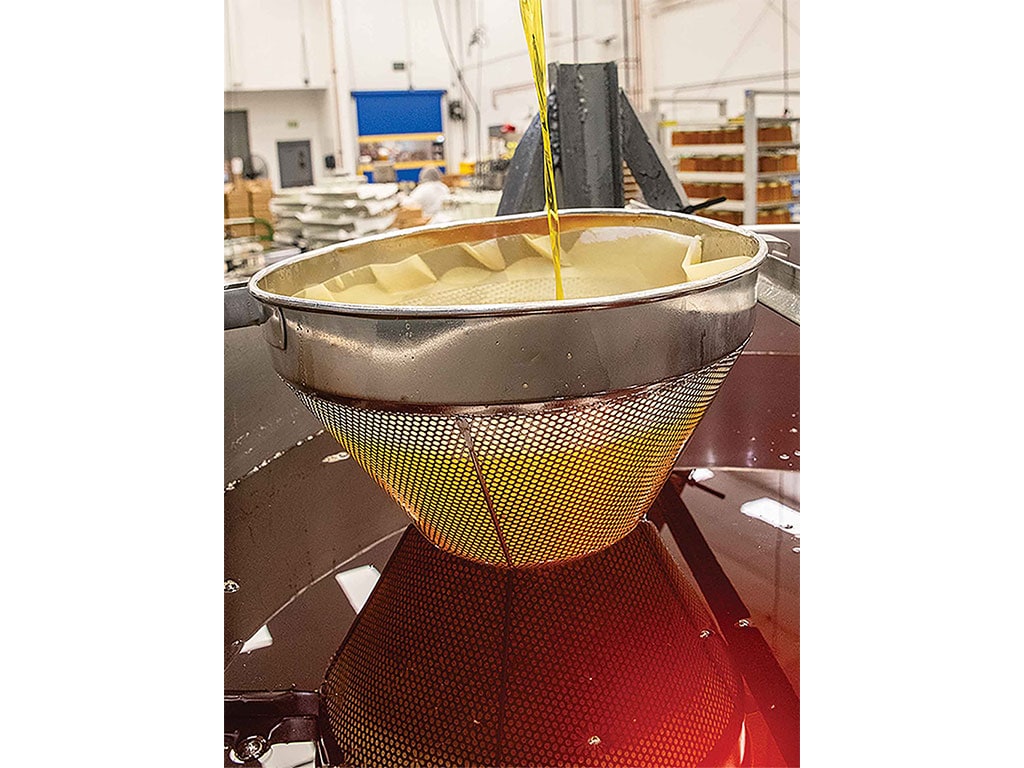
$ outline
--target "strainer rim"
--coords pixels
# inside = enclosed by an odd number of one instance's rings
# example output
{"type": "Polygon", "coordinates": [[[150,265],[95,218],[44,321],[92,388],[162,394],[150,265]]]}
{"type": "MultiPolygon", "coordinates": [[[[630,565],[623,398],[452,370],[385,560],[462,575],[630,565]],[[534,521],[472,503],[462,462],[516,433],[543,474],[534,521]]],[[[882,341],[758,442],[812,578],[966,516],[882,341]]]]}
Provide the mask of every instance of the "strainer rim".
{"type": "Polygon", "coordinates": [[[268,305],[330,315],[351,315],[365,317],[443,318],[448,317],[486,317],[531,314],[543,314],[633,306],[711,290],[756,271],[767,256],[769,248],[767,241],[755,232],[735,225],[677,212],[652,209],[636,210],[613,208],[576,208],[559,210],[560,218],[570,216],[622,216],[666,218],[691,220],[703,225],[749,237],[757,242],[758,250],[746,263],[710,277],[694,281],[608,296],[527,302],[463,305],[380,305],[331,302],[287,296],[265,290],[258,283],[270,274],[293,264],[320,257],[325,254],[356,248],[366,243],[396,239],[425,231],[440,231],[485,224],[495,219],[524,220],[546,218],[545,210],[517,215],[460,220],[380,233],[327,246],[294,256],[263,268],[254,274],[248,282],[248,291],[257,300],[268,305]]]}
{"type": "Polygon", "coordinates": [[[529,401],[462,403],[443,403],[385,400],[341,395],[325,391],[281,377],[287,386],[295,392],[327,402],[356,410],[396,413],[434,417],[457,418],[461,417],[488,418],[530,414],[538,415],[577,410],[582,407],[594,407],[624,398],[657,391],[678,385],[679,380],[708,370],[732,356],[739,356],[750,340],[749,335],[737,348],[701,367],[679,373],[665,379],[618,388],[595,391],[582,395],[556,395],[543,400],[529,401]]]}

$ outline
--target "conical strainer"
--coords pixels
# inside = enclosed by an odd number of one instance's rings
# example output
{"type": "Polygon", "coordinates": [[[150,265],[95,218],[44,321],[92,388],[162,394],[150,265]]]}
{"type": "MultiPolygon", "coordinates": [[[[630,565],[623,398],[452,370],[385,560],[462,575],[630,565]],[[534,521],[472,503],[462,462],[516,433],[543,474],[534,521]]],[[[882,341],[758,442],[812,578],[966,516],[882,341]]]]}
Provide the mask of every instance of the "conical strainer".
{"type": "MultiPolygon", "coordinates": [[[[653,501],[681,449],[699,421],[753,330],[757,270],[768,249],[763,240],[746,231],[685,215],[651,211],[591,210],[561,212],[562,234],[602,227],[644,228],[703,237],[703,261],[748,255],[746,264],[704,280],[614,296],[524,303],[389,307],[326,302],[294,297],[307,287],[366,264],[393,263],[438,246],[525,234],[544,235],[547,225],[544,213],[418,228],[318,250],[269,267],[253,276],[248,289],[266,308],[264,329],[275,369],[353,458],[405,509],[422,533],[440,548],[477,561],[514,567],[582,556],[616,542],[634,528],[653,501]]],[[[643,253],[623,253],[623,258],[643,259],[643,253]]]]}

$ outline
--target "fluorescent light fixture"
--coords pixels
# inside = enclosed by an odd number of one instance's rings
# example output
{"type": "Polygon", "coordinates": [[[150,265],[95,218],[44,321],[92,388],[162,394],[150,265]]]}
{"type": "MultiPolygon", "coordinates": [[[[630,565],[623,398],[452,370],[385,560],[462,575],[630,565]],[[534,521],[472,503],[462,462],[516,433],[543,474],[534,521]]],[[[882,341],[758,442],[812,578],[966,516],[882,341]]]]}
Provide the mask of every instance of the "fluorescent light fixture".
{"type": "Polygon", "coordinates": [[[335,578],[349,602],[357,614],[361,611],[379,579],[380,574],[373,565],[365,565],[336,574],[335,578]]]}
{"type": "Polygon", "coordinates": [[[273,639],[267,626],[263,625],[252,637],[243,644],[240,653],[248,653],[272,645],[273,639]]]}
{"type": "Polygon", "coordinates": [[[800,538],[800,519],[799,512],[773,499],[763,497],[745,503],[740,506],[740,510],[743,514],[760,520],[800,538]]]}

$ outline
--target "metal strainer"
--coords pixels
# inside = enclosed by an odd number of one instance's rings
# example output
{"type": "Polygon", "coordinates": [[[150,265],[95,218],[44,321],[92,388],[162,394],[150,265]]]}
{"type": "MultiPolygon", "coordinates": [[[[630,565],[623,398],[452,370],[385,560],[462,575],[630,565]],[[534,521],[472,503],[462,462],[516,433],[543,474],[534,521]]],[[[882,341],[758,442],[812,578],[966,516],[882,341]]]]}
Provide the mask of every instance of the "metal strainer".
{"type": "Polygon", "coordinates": [[[704,237],[704,261],[740,255],[753,257],[747,264],[703,281],[602,298],[467,306],[376,306],[330,303],[293,297],[303,288],[364,264],[396,261],[437,246],[516,234],[543,235],[547,225],[543,213],[407,230],[316,251],[267,268],[253,276],[249,291],[266,306],[265,331],[276,370],[354,459],[406,510],[423,534],[440,548],[480,562],[514,567],[578,557],[610,545],[631,531],[652,503],[684,443],[689,438],[752,331],[757,269],[768,248],[760,238],[743,230],[678,214],[613,210],[561,212],[563,233],[593,227],[642,227],[704,237]]]}

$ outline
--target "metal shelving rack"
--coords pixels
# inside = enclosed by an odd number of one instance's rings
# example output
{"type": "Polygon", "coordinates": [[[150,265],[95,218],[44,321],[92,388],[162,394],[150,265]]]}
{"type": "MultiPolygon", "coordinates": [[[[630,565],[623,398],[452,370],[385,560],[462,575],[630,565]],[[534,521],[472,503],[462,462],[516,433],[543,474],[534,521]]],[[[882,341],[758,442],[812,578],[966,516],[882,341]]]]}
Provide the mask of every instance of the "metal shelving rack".
{"type": "MultiPolygon", "coordinates": [[[[713,207],[718,210],[742,212],[744,225],[757,225],[757,210],[782,207],[800,202],[798,197],[787,201],[757,201],[758,182],[771,181],[791,181],[800,179],[800,171],[758,172],[758,161],[761,151],[768,149],[787,150],[799,150],[800,142],[758,142],[758,127],[767,124],[789,123],[798,124],[800,117],[758,117],[756,99],[760,96],[799,96],[799,90],[746,90],[745,95],[745,105],[742,144],[695,144],[685,145],[685,153],[689,155],[705,154],[709,155],[742,154],[744,158],[743,172],[689,171],[677,171],[676,175],[680,182],[701,182],[744,183],[743,200],[728,200],[713,207]]],[[[736,127],[727,123],[700,123],[709,127],[736,127]]],[[[675,146],[668,151],[672,160],[677,162],[679,154],[675,146]]],[[[690,198],[691,203],[703,202],[701,198],[690,198]]],[[[672,126],[673,122],[664,125],[672,126]]]]}
{"type": "MultiPolygon", "coordinates": [[[[757,224],[757,204],[758,165],[759,153],[761,148],[799,149],[799,143],[792,143],[781,146],[766,144],[759,146],[758,137],[759,122],[756,107],[756,97],[766,95],[786,96],[791,95],[799,96],[799,91],[788,90],[769,90],[765,91],[745,90],[744,130],[744,224],[757,224]]],[[[783,122],[799,123],[799,118],[786,117],[772,120],[770,122],[783,122]]]]}

